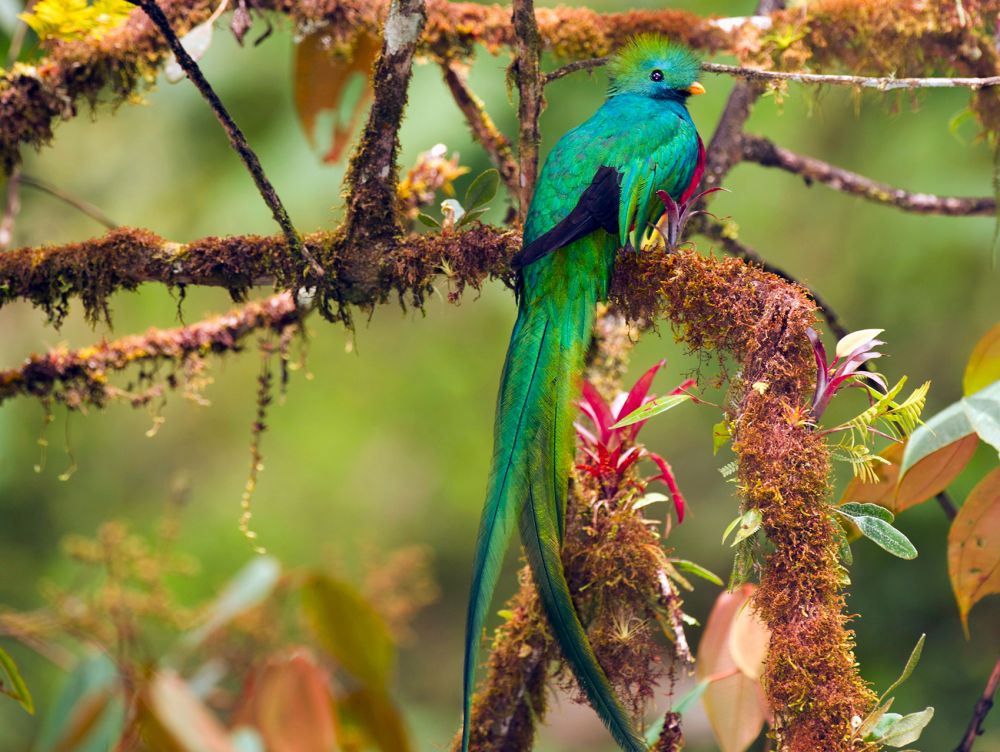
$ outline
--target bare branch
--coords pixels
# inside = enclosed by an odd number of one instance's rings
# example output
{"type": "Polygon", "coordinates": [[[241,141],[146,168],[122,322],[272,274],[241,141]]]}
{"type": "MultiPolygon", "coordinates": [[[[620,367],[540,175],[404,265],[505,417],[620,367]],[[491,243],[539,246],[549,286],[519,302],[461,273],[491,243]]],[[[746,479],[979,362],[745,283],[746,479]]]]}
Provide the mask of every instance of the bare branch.
{"type": "Polygon", "coordinates": [[[574,61],[546,74],[545,74],[543,83],[547,85],[572,73],[582,70],[592,70],[605,65],[611,60],[610,56],[603,56],[603,57],[574,61]]]}
{"type": "Polygon", "coordinates": [[[275,220],[281,228],[289,247],[308,264],[317,276],[323,276],[323,269],[304,246],[275,190],[264,172],[259,160],[240,129],[230,115],[194,60],[180,42],[167,17],[155,0],[128,0],[139,6],[162,33],[180,66],[202,95],[225,130],[233,148],[241,158],[252,177],[263,199],[270,209],[275,220]]]}
{"type": "Polygon", "coordinates": [[[464,115],[472,131],[473,136],[485,149],[491,161],[498,171],[509,193],[515,200],[519,197],[518,174],[518,165],[513,156],[509,141],[497,128],[478,96],[469,88],[458,63],[449,62],[442,64],[445,81],[457,105],[464,115]]]}
{"type": "Polygon", "coordinates": [[[946,491],[942,491],[935,496],[943,512],[945,513],[949,520],[954,520],[958,511],[954,502],[946,491]]]}
{"type": "Polygon", "coordinates": [[[515,54],[514,73],[519,92],[518,118],[520,123],[519,144],[519,207],[522,220],[526,219],[529,206],[537,178],[538,166],[538,149],[540,141],[538,122],[544,102],[543,95],[543,83],[540,68],[540,55],[542,43],[532,0],[513,0],[513,22],[515,34],[514,50],[515,54]]]}
{"type": "Polygon", "coordinates": [[[965,736],[954,752],[971,752],[977,737],[983,733],[982,725],[987,715],[993,706],[994,702],[994,697],[1000,684],[1000,660],[999,658],[993,669],[982,694],[977,702],[965,736]]]}
{"type": "MultiPolygon", "coordinates": [[[[144,335],[135,335],[77,350],[56,348],[43,355],[33,355],[20,367],[0,372],[0,402],[20,394],[41,397],[55,396],[73,409],[89,405],[100,406],[119,396],[129,396],[124,391],[108,385],[107,374],[122,371],[138,363],[154,361],[184,362],[188,357],[200,357],[209,352],[239,351],[243,340],[254,331],[264,329],[280,331],[298,323],[301,314],[291,294],[286,292],[244,306],[225,315],[187,326],[168,330],[152,329],[144,335]]],[[[136,398],[141,402],[148,399],[143,395],[136,398]]]]}
{"type": "Polygon", "coordinates": [[[21,173],[20,180],[21,184],[31,187],[48,194],[69,205],[91,218],[108,229],[116,229],[120,225],[111,219],[98,207],[63,190],[48,181],[21,173]]]}
{"type": "Polygon", "coordinates": [[[768,167],[776,167],[801,176],[809,184],[816,181],[836,190],[861,197],[874,202],[894,206],[903,210],[920,214],[935,214],[953,216],[990,216],[996,214],[996,203],[993,197],[947,197],[921,193],[913,193],[878,182],[859,174],[834,166],[815,158],[794,153],[760,136],[745,134],[742,139],[742,159],[768,167]]]}
{"type": "Polygon", "coordinates": [[[981,77],[917,77],[897,78],[889,76],[875,77],[848,75],[838,75],[776,71],[714,63],[702,63],[702,70],[709,72],[734,76],[750,81],[789,81],[798,83],[868,88],[884,91],[903,89],[938,88],[966,88],[976,90],[1000,85],[1000,76],[981,77]]]}

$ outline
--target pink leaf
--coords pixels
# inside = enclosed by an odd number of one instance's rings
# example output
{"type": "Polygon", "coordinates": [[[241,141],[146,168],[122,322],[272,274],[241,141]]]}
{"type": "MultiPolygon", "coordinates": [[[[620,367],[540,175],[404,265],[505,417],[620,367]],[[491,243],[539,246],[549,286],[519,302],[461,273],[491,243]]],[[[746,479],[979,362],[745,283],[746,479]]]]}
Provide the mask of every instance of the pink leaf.
{"type": "Polygon", "coordinates": [[[658,466],[661,471],[661,475],[654,479],[662,480],[667,486],[670,492],[674,504],[678,519],[678,523],[682,523],[684,518],[686,507],[686,501],[680,490],[671,467],[660,455],[650,452],[649,451],[648,456],[658,466]]]}
{"type": "Polygon", "coordinates": [[[597,390],[590,382],[585,380],[583,383],[582,393],[585,401],[589,405],[593,412],[592,418],[600,434],[601,441],[606,443],[611,435],[610,427],[615,421],[607,404],[597,390]]]}

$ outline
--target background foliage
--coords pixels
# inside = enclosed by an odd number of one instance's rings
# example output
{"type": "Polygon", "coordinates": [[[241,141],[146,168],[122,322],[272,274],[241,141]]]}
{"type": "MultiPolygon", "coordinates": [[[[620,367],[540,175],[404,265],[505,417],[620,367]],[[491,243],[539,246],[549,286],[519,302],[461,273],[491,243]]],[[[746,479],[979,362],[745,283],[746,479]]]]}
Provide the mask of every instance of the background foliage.
{"type": "MultiPolygon", "coordinates": [[[[286,399],[271,412],[253,518],[263,544],[286,565],[319,566],[360,583],[374,553],[416,543],[429,545],[441,597],[421,613],[400,653],[396,690],[420,749],[443,748],[458,722],[462,617],[487,466],[496,385],[514,309],[511,293],[496,283],[458,307],[432,299],[424,316],[383,306],[350,337],[337,327],[314,327],[306,368],[293,373],[286,399]]],[[[48,461],[36,475],[43,413],[33,401],[13,401],[0,411],[0,604],[24,610],[40,605],[39,583],[72,584],[58,541],[67,534],[92,535],[102,521],[120,517],[139,530],[153,530],[178,484],[189,487],[177,546],[202,562],[199,575],[172,581],[182,602],[206,600],[253,555],[237,529],[259,360],[250,355],[213,368],[209,410],[173,396],[161,413],[167,420],[154,438],[144,438],[152,416],[120,407],[69,421],[72,459],[63,452],[65,412],[48,428],[48,461]],[[80,466],[67,482],[57,477],[72,464],[80,466]]],[[[807,190],[792,176],[744,163],[733,172],[713,209],[741,225],[741,238],[825,295],[851,328],[881,327],[889,344],[882,372],[933,381],[926,416],[960,397],[962,368],[973,344],[998,318],[997,276],[990,266],[991,219],[911,216],[817,187],[807,190]]],[[[213,234],[272,232],[272,220],[194,87],[161,83],[139,106],[123,106],[114,117],[78,118],[59,126],[54,146],[25,159],[25,170],[96,204],[114,219],[181,241],[213,234]]],[[[947,749],[957,743],[999,648],[1000,603],[988,598],[970,614],[971,640],[965,641],[948,582],[945,554],[947,521],[935,504],[924,504],[897,520],[921,553],[912,563],[894,559],[873,546],[856,546],[850,607],[857,613],[858,655],[866,677],[884,687],[895,677],[920,632],[929,634],[919,671],[897,694],[903,707],[935,706],[938,714],[920,742],[925,749],[947,749]]],[[[976,124],[961,117],[969,96],[961,91],[856,97],[847,91],[806,91],[793,86],[782,102],[766,101],[755,109],[747,130],[889,183],[942,194],[989,195],[991,150],[974,142],[976,124]]],[[[292,105],[292,39],[287,23],[277,19],[275,33],[258,47],[239,48],[228,34],[219,33],[201,64],[258,152],[298,228],[334,227],[344,166],[323,166],[302,135],[292,105]]],[[[714,413],[684,406],[645,428],[646,446],[669,457],[690,502],[688,520],[669,538],[679,554],[725,574],[732,554],[718,536],[735,511],[734,496],[710,451],[714,413]]],[[[401,166],[440,141],[459,153],[472,173],[458,181],[459,192],[489,164],[470,136],[434,66],[417,66],[402,135],[401,166]]],[[[77,311],[58,334],[44,327],[38,313],[19,303],[0,309],[0,363],[12,365],[43,344],[86,345],[95,338],[77,311]]],[[[44,195],[25,190],[14,246],[62,242],[99,234],[99,226],[44,195]]],[[[543,151],[601,102],[605,77],[577,74],[552,84],[542,119],[543,151]]],[[[589,710],[563,702],[542,736],[544,750],[609,749],[606,736],[589,710]]],[[[114,300],[117,332],[175,324],[179,301],[157,286],[114,300]]],[[[515,112],[504,90],[505,59],[481,51],[470,80],[504,133],[515,133],[515,112]]],[[[62,675],[42,658],[5,641],[32,689],[42,718],[51,706],[62,675]]],[[[639,343],[631,372],[635,377],[658,358],[669,357],[665,385],[695,367],[664,329],[639,343]]],[[[0,704],[0,749],[23,749],[37,737],[36,720],[6,701],[0,704]]],[[[695,121],[708,133],[733,82],[706,76],[707,95],[692,103],[695,121]]],[[[186,321],[230,306],[223,291],[193,289],[181,306],[186,321]]],[[[961,500],[990,465],[989,448],[983,448],[951,490],[961,500]]],[[[717,592],[704,583],[688,601],[688,611],[704,619],[717,592]]],[[[688,719],[685,728],[691,750],[712,749],[704,722],[688,719]]],[[[976,749],[1000,750],[996,718],[976,749]]],[[[745,14],[745,3],[718,1],[710,9],[721,14],[745,14]]],[[[830,409],[850,413],[855,395],[830,409]]],[[[618,4],[599,0],[586,5],[608,11],[618,4]]],[[[704,4],[689,0],[676,5],[705,12],[704,4]]],[[[503,207],[496,201],[491,220],[501,220],[503,207]]]]}

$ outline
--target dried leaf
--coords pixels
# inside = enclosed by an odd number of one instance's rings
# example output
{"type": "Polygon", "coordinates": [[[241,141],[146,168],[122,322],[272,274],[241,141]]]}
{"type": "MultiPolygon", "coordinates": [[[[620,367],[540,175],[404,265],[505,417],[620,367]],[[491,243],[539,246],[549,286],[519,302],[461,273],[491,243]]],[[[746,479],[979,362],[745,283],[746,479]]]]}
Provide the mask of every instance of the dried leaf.
{"type": "Polygon", "coordinates": [[[762,622],[754,609],[748,604],[739,610],[731,626],[728,646],[734,662],[744,676],[758,682],[763,673],[770,639],[770,632],[767,626],[762,622]]]}
{"type": "Polygon", "coordinates": [[[297,45],[295,53],[294,96],[296,110],[310,145],[315,149],[321,149],[317,142],[317,122],[322,113],[330,113],[332,117],[332,137],[323,159],[324,163],[335,163],[340,160],[353,134],[373,95],[370,76],[373,65],[380,48],[378,40],[365,33],[359,34],[348,57],[330,49],[331,37],[327,31],[321,30],[307,36],[297,45]]]}
{"type": "Polygon", "coordinates": [[[236,723],[257,728],[268,752],[329,752],[338,748],[338,732],[333,700],[329,690],[330,678],[306,648],[296,648],[271,658],[251,676],[244,692],[244,703],[236,717],[236,723]]]}
{"type": "Polygon", "coordinates": [[[968,634],[968,613],[977,602],[989,594],[1000,593],[1000,467],[987,475],[972,491],[953,522],[948,537],[948,557],[949,573],[964,628],[968,634]]]}
{"type": "Polygon", "coordinates": [[[747,584],[732,592],[724,592],[718,597],[709,617],[698,649],[697,678],[703,681],[722,676],[712,682],[705,691],[703,702],[711,727],[722,752],[744,752],[759,735],[766,719],[766,701],[760,683],[749,678],[741,672],[730,650],[730,633],[737,616],[754,591],[754,586],[747,584]]]}
{"type": "Polygon", "coordinates": [[[1000,322],[980,339],[974,348],[967,363],[963,378],[963,393],[967,396],[972,394],[1000,379],[1000,322]]]}

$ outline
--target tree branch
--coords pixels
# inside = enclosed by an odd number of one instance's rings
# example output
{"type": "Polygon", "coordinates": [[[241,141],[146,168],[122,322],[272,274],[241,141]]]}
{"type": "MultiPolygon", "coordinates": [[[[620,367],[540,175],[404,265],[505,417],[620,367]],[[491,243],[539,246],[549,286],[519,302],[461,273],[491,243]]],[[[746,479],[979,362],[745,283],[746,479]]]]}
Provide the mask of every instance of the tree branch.
{"type": "MultiPolygon", "coordinates": [[[[123,228],[89,241],[58,246],[23,248],[0,254],[0,305],[23,299],[43,309],[58,325],[68,312],[70,299],[79,297],[90,320],[108,316],[107,298],[118,290],[133,290],[143,283],[156,282],[168,285],[203,285],[227,288],[234,297],[243,297],[252,286],[272,283],[277,279],[289,279],[297,261],[283,236],[248,236],[210,237],[183,244],[170,242],[146,230],[123,228]]],[[[321,232],[304,236],[305,245],[328,262],[328,272],[322,283],[337,300],[368,307],[385,302],[395,293],[401,302],[419,307],[439,276],[445,273],[450,296],[457,298],[467,285],[478,289],[486,277],[510,280],[509,258],[520,246],[519,233],[475,224],[460,232],[408,234],[395,241],[382,258],[379,286],[362,295],[355,292],[350,301],[335,297],[350,285],[344,271],[358,250],[345,242],[342,233],[321,232]]]]}
{"type": "Polygon", "coordinates": [[[323,269],[305,247],[293,226],[285,208],[241,130],[232,118],[194,60],[180,42],[167,17],[155,0],[129,0],[140,7],[161,32],[180,66],[202,95],[223,127],[233,147],[250,173],[262,197],[282,231],[288,245],[296,255],[308,263],[314,275],[323,276],[323,269]]]}
{"type": "Polygon", "coordinates": [[[444,79],[457,105],[465,117],[477,142],[484,148],[491,161],[496,168],[510,195],[515,201],[519,201],[518,165],[514,158],[509,141],[497,128],[478,96],[469,88],[458,63],[448,62],[442,64],[444,79]]]}
{"type": "Polygon", "coordinates": [[[1000,85],[1000,76],[980,77],[914,77],[898,78],[890,76],[878,76],[838,75],[777,71],[713,63],[702,63],[702,70],[709,72],[734,76],[749,81],[765,82],[778,81],[787,81],[805,84],[829,85],[868,88],[884,91],[903,89],[938,88],[968,88],[975,91],[981,89],[1000,85]]]}
{"type": "MultiPolygon", "coordinates": [[[[136,335],[76,350],[56,348],[43,355],[33,355],[20,367],[0,372],[0,403],[14,396],[23,395],[46,398],[54,397],[73,409],[103,406],[113,399],[124,397],[136,404],[145,404],[152,397],[148,390],[137,393],[111,386],[107,379],[109,373],[122,371],[136,364],[155,361],[182,364],[190,358],[200,358],[209,353],[235,352],[241,350],[243,341],[254,331],[265,329],[281,332],[298,323],[301,315],[290,292],[285,292],[258,302],[252,302],[225,315],[187,326],[168,330],[151,329],[145,335],[136,335]]],[[[165,380],[172,387],[177,384],[169,377],[165,380]]]]}
{"type": "Polygon", "coordinates": [[[538,172],[538,150],[540,139],[538,123],[541,111],[544,105],[543,84],[540,68],[540,56],[542,44],[532,0],[513,0],[513,10],[512,19],[515,35],[514,47],[515,59],[513,70],[519,93],[518,117],[520,126],[519,137],[519,213],[522,221],[526,220],[530,202],[533,194],[538,172]]]}
{"type": "Polygon", "coordinates": [[[987,715],[993,706],[995,693],[1000,685],[1000,660],[999,658],[993,669],[982,694],[975,706],[974,711],[965,735],[955,752],[971,752],[977,737],[983,733],[983,723],[987,715]]]}
{"type": "Polygon", "coordinates": [[[765,138],[745,133],[742,139],[742,159],[768,167],[774,167],[802,176],[806,183],[819,182],[835,190],[862,197],[873,202],[894,206],[905,211],[921,214],[935,214],[953,216],[993,216],[996,212],[996,200],[991,197],[948,197],[922,193],[913,193],[878,182],[859,174],[834,166],[815,158],[798,154],[777,145],[765,138]]]}
{"type": "Polygon", "coordinates": [[[370,294],[378,285],[382,255],[403,232],[397,197],[397,154],[399,146],[398,133],[406,105],[415,49],[426,19],[424,0],[392,0],[384,27],[382,49],[373,73],[374,98],[367,122],[345,181],[348,193],[344,231],[349,244],[358,250],[349,260],[345,275],[346,281],[361,296],[370,294]]]}

